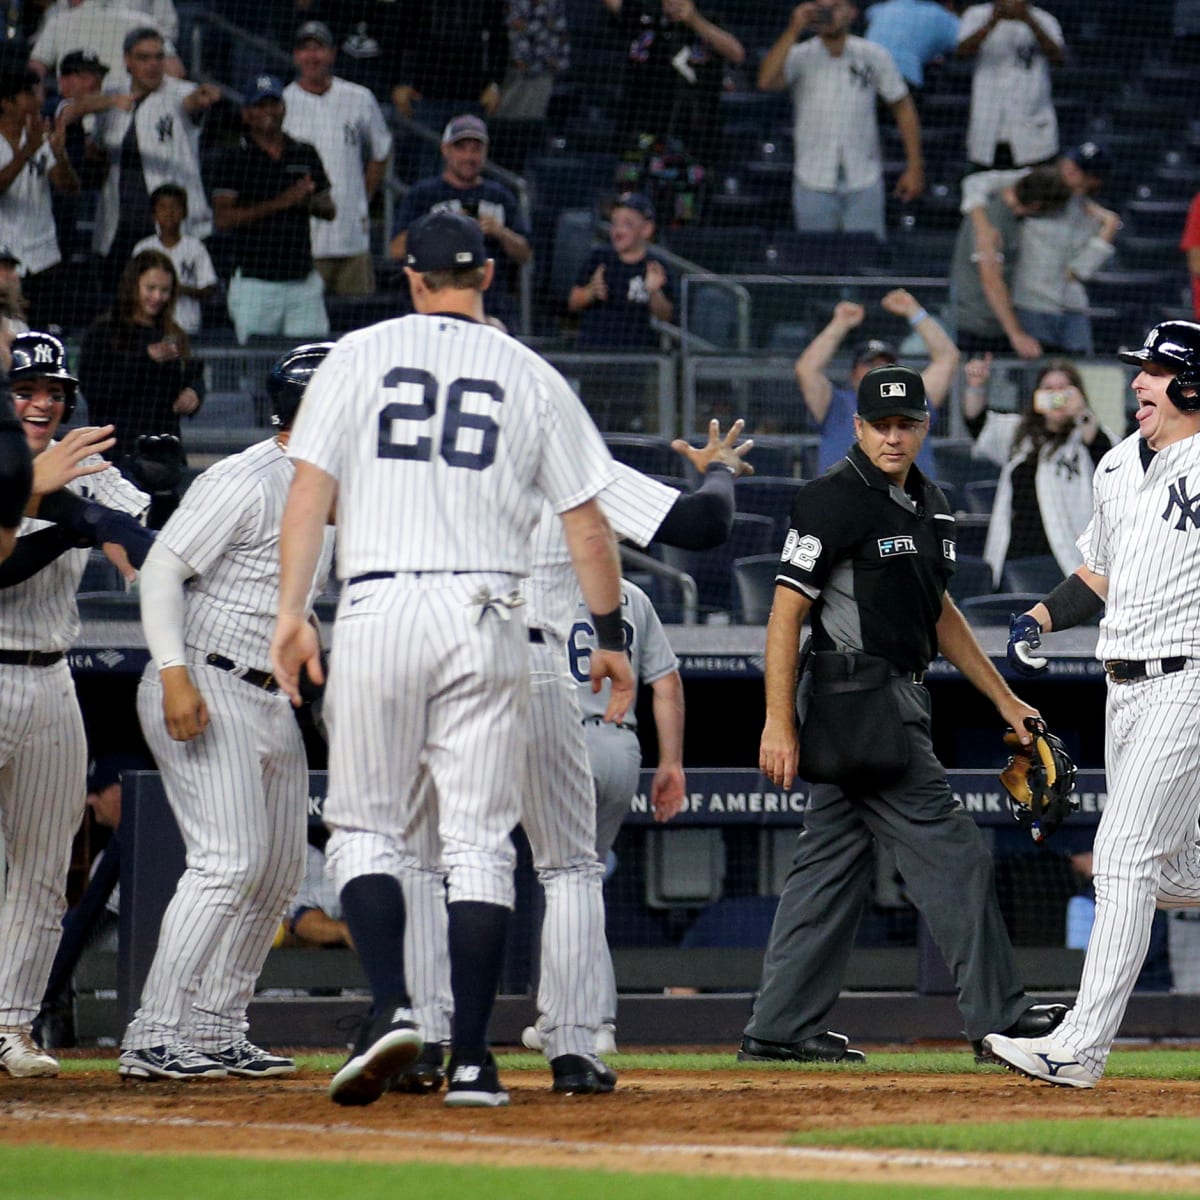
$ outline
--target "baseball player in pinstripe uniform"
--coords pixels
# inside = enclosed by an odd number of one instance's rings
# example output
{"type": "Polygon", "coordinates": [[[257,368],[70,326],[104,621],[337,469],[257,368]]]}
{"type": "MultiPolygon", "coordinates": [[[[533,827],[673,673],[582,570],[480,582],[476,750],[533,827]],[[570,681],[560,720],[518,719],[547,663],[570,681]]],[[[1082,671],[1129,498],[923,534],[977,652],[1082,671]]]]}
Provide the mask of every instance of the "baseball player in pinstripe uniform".
{"type": "Polygon", "coordinates": [[[405,906],[398,878],[400,838],[409,825],[426,774],[436,789],[439,831],[449,880],[448,927],[454,1012],[446,1104],[491,1107],[508,1102],[486,1040],[513,895],[511,829],[520,815],[518,778],[529,704],[528,636],[519,615],[519,583],[530,567],[529,539],[545,498],[560,515],[584,596],[597,618],[601,650],[593,657],[593,679],[615,678],[608,716],[620,720],[633,698],[633,678],[621,647],[619,562],[612,532],[594,497],[613,477],[616,468],[581,405],[559,374],[524,346],[483,324],[483,294],[494,273],[477,223],[456,213],[431,213],[412,225],[407,244],[407,268],[416,314],[351,333],[312,378],[289,451],[299,461],[283,528],[280,616],[271,652],[278,676],[296,701],[299,664],[320,675],[314,634],[302,619],[301,604],[310,584],[320,531],[336,498],[340,571],[346,578],[338,613],[325,712],[330,734],[329,867],[340,888],[344,915],[371,984],[375,1003],[353,1054],[330,1084],[331,1099],[344,1104],[368,1104],[381,1095],[388,1077],[413,1062],[424,1044],[413,1019],[403,961],[405,906]]]}
{"type": "MultiPolygon", "coordinates": [[[[602,887],[603,865],[597,854],[595,795],[575,685],[568,669],[567,642],[579,599],[568,547],[552,515],[545,510],[533,537],[533,570],[523,586],[529,630],[532,703],[524,751],[521,823],[528,837],[546,902],[542,927],[538,1005],[541,1016],[532,1036],[551,1063],[554,1090],[573,1095],[612,1091],[617,1077],[598,1055],[612,1039],[600,1030],[604,1014],[599,967],[606,959],[602,887]]],[[[686,496],[620,463],[614,479],[598,497],[617,534],[645,547],[652,539],[696,550],[716,546],[728,536],[733,514],[733,477],[753,470],[742,458],[752,447],[752,440],[735,446],[744,424],[738,420],[723,439],[716,421],[712,421],[706,446],[695,449],[680,439],[673,447],[694,465],[705,481],[697,491],[686,496]]],[[[425,892],[424,913],[433,921],[409,941],[423,966],[420,978],[435,986],[445,973],[446,933],[437,901],[439,846],[428,822],[418,821],[405,837],[405,878],[411,890],[425,892]]],[[[413,996],[423,1009],[435,1004],[414,979],[413,996]]],[[[402,1090],[421,1090],[422,1077],[410,1075],[402,1090]]]]}
{"type": "MultiPolygon", "coordinates": [[[[30,1034],[59,940],[71,843],[84,811],[87,755],[83,724],[65,654],[80,630],[75,596],[87,559],[86,540],[70,527],[74,514],[115,536],[110,527],[114,512],[143,516],[150,500],[97,455],[113,445],[112,426],[77,428],[56,443],[53,436],[74,407],[77,382],[68,370],[63,343],[47,334],[27,331],[14,340],[10,373],[15,411],[34,461],[33,495],[14,552],[0,567],[0,689],[4,699],[0,730],[0,814],[8,863],[6,898],[0,913],[0,1065],[13,1076],[56,1076],[59,1063],[35,1043],[30,1034]]],[[[130,539],[130,557],[140,563],[150,538],[142,531],[141,553],[130,539]]]]}
{"type": "MultiPolygon", "coordinates": [[[[278,434],[212,466],[195,481],[159,535],[141,576],[141,612],[150,659],[138,690],[137,705],[141,727],[157,763],[186,848],[186,866],[162,920],[157,948],[142,991],[140,1006],[124,1034],[119,1073],[131,1078],[268,1077],[294,1073],[294,1061],[268,1052],[247,1040],[247,1006],[285,909],[303,879],[307,820],[307,765],[302,736],[287,699],[270,673],[268,649],[278,594],[280,522],[294,470],[285,450],[305,383],[332,347],[327,342],[298,347],[277,362],[267,382],[278,434]]],[[[317,554],[317,578],[327,573],[333,548],[328,537],[317,554]]],[[[311,615],[312,591],[302,601],[311,615]]]]}
{"type": "Polygon", "coordinates": [[[1038,654],[1042,633],[1082,623],[1105,607],[1096,652],[1108,675],[1106,758],[1107,800],[1095,837],[1093,867],[1097,908],[1075,1006],[1050,1036],[1032,1039],[991,1034],[983,1040],[989,1052],[1022,1074],[1057,1085],[1091,1089],[1099,1080],[1147,951],[1154,909],[1200,907],[1200,862],[1196,821],[1200,810],[1200,627],[1196,608],[1200,577],[1200,323],[1170,320],[1151,329],[1142,348],[1119,356],[1140,369],[1132,382],[1139,430],[1105,454],[1094,475],[1094,517],[1078,542],[1084,563],[1040,603],[1012,622],[1008,655],[1015,669],[1034,674],[1047,664],[1038,654]]]}
{"type": "MultiPolygon", "coordinates": [[[[567,643],[568,668],[574,681],[595,795],[596,856],[603,867],[638,786],[641,757],[635,710],[621,722],[607,722],[602,718],[606,692],[592,693],[587,669],[595,635],[586,608],[580,604],[567,643]]],[[[633,583],[622,580],[622,618],[628,652],[635,678],[650,687],[659,754],[650,799],[656,821],[667,821],[681,810],[687,785],[682,764],[684,721],[684,694],[677,659],[648,595],[633,583]]],[[[604,944],[597,963],[601,1022],[596,1044],[598,1054],[615,1052],[617,993],[610,952],[604,944]]],[[[521,1040],[530,1049],[545,1050],[541,1018],[537,1025],[524,1029],[521,1040]]]]}

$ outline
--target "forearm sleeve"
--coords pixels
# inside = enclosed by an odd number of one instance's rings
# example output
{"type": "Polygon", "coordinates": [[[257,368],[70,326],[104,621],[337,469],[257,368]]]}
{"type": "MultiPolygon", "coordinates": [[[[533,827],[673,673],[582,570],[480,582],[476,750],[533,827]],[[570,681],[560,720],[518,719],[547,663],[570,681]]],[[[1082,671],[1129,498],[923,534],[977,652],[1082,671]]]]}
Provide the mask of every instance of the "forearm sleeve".
{"type": "Polygon", "coordinates": [[[194,573],[189,565],[171,550],[160,544],[155,544],[142,567],[139,586],[142,624],[146,641],[152,660],[160,671],[172,666],[184,665],[186,660],[183,630],[185,609],[184,584],[194,573]]]}
{"type": "Polygon", "coordinates": [[[12,587],[30,578],[67,550],[75,547],[75,542],[68,532],[55,525],[18,538],[12,554],[0,564],[0,589],[12,587]]]}
{"type": "Polygon", "coordinates": [[[1059,631],[1084,623],[1104,608],[1104,600],[1076,574],[1071,574],[1042,601],[1050,616],[1053,631],[1059,631]]]}
{"type": "Polygon", "coordinates": [[[710,464],[702,484],[695,492],[682,495],[676,500],[661,524],[651,542],[691,550],[706,550],[721,545],[728,537],[732,527],[735,508],[733,475],[729,469],[719,464],[710,464]]]}
{"type": "MultiPolygon", "coordinates": [[[[31,491],[33,476],[32,460],[23,429],[15,417],[0,417],[0,527],[13,530],[19,525],[31,491]]],[[[4,401],[0,414],[6,409],[11,409],[11,403],[7,398],[7,385],[3,387],[4,401]]]]}

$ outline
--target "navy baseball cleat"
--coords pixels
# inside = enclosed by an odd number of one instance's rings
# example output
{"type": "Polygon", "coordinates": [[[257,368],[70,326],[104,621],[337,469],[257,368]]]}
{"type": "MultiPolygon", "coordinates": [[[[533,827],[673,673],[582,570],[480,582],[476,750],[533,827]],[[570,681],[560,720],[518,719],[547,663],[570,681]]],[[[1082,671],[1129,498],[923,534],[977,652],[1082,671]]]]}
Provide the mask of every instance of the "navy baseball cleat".
{"type": "Polygon", "coordinates": [[[384,1092],[389,1078],[405,1069],[418,1058],[425,1044],[408,1007],[393,1008],[389,1004],[377,1015],[364,1020],[353,1054],[331,1080],[328,1096],[336,1103],[349,1106],[367,1105],[379,1099],[384,1092]]]}
{"type": "Polygon", "coordinates": [[[124,1050],[119,1057],[118,1073],[124,1078],[185,1080],[197,1078],[226,1078],[229,1073],[226,1067],[205,1053],[183,1043],[124,1050]]]}
{"type": "Polygon", "coordinates": [[[563,1054],[549,1060],[553,1076],[553,1091],[560,1094],[582,1095],[612,1092],[616,1088],[617,1074],[596,1055],[563,1054]]]}
{"type": "Polygon", "coordinates": [[[202,1052],[223,1066],[230,1075],[243,1078],[260,1078],[277,1077],[295,1074],[297,1068],[294,1059],[274,1054],[243,1038],[238,1041],[219,1050],[202,1052]]]}
{"type": "Polygon", "coordinates": [[[443,1102],[450,1107],[499,1107],[509,1105],[509,1095],[499,1081],[497,1064],[490,1050],[482,1061],[462,1059],[452,1057],[449,1068],[447,1092],[443,1102]]]}

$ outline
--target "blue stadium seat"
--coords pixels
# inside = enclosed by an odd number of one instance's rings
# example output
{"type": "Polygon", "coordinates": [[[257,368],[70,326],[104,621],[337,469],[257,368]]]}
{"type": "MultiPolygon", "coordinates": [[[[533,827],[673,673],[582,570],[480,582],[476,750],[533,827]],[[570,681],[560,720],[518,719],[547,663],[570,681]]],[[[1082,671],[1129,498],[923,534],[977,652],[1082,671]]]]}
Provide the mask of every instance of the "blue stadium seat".
{"type": "Polygon", "coordinates": [[[672,450],[667,439],[651,434],[621,434],[605,433],[604,441],[615,459],[645,474],[657,476],[678,476],[682,474],[684,460],[672,450]]]}
{"type": "Polygon", "coordinates": [[[1056,560],[1051,556],[1032,557],[1006,560],[1002,571],[1001,582],[1002,589],[1009,592],[1040,592],[1043,596],[1064,580],[1064,575],[1056,560]]]}
{"type": "Polygon", "coordinates": [[[774,535],[774,523],[769,517],[740,512],[735,514],[731,534],[722,546],[704,552],[686,551],[670,547],[663,547],[663,557],[666,562],[687,572],[696,581],[702,615],[716,612],[729,613],[734,612],[733,564],[736,559],[771,553],[778,550],[774,535]]]}
{"type": "Polygon", "coordinates": [[[95,546],[89,550],[87,563],[78,589],[80,593],[110,592],[125,591],[125,581],[117,567],[106,557],[101,548],[95,546]]]}
{"type": "Polygon", "coordinates": [[[1005,592],[968,597],[959,603],[959,607],[972,625],[1008,625],[1012,615],[1026,612],[1044,598],[1044,593],[1009,593],[1005,592]]]}
{"type": "Polygon", "coordinates": [[[981,557],[958,553],[955,572],[951,577],[948,586],[948,591],[956,603],[961,604],[966,598],[990,595],[994,590],[991,566],[981,557]]]}
{"type": "Polygon", "coordinates": [[[958,513],[955,520],[956,550],[959,555],[982,556],[991,519],[990,514],[972,513],[958,513]]]}
{"type": "Polygon", "coordinates": [[[804,485],[803,481],[788,476],[780,477],[757,474],[739,478],[735,484],[735,499],[737,511],[765,516],[773,521],[776,547],[782,546],[789,526],[792,507],[796,494],[804,485]]]}
{"type": "Polygon", "coordinates": [[[979,480],[963,485],[962,492],[965,510],[971,513],[990,513],[993,505],[997,486],[996,480],[979,480]]]}
{"type": "Polygon", "coordinates": [[[735,617],[738,623],[748,625],[765,625],[769,616],[775,591],[775,581],[780,565],[780,557],[778,553],[742,557],[734,560],[732,565],[736,592],[735,617]]]}
{"type": "Polygon", "coordinates": [[[586,261],[592,247],[597,242],[595,217],[592,208],[569,208],[559,213],[555,226],[549,281],[549,289],[554,298],[564,304],[579,271],[586,261]]]}

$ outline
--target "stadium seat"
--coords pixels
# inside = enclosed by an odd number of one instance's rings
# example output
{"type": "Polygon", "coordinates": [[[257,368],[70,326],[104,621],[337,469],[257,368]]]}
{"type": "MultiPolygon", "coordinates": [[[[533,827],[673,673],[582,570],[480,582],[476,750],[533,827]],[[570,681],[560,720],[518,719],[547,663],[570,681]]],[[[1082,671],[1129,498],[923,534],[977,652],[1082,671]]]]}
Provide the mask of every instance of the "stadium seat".
{"type": "Polygon", "coordinates": [[[774,523],[769,517],[741,512],[735,514],[731,534],[723,545],[706,551],[688,551],[670,547],[663,547],[664,561],[688,573],[696,581],[702,614],[730,613],[734,610],[733,564],[735,559],[777,552],[779,547],[775,544],[774,523]]]}
{"type": "Polygon", "coordinates": [[[799,489],[804,486],[803,481],[788,476],[780,477],[758,474],[739,478],[735,484],[736,511],[765,516],[772,520],[776,545],[781,547],[787,534],[792,506],[799,489]]]}
{"type": "Polygon", "coordinates": [[[119,570],[105,555],[99,546],[89,549],[88,560],[79,587],[79,593],[125,592],[125,581],[119,570]]]}
{"type": "Polygon", "coordinates": [[[1002,571],[1001,584],[1003,590],[1011,592],[1040,592],[1043,596],[1064,580],[1064,575],[1056,560],[1051,556],[1032,557],[1006,560],[1002,571]]]}
{"type": "Polygon", "coordinates": [[[800,460],[800,449],[794,440],[782,436],[762,435],[753,434],[754,446],[747,459],[754,467],[757,474],[765,476],[778,477],[796,476],[800,460]]]}
{"type": "Polygon", "coordinates": [[[763,226],[751,224],[718,228],[703,225],[684,226],[667,231],[665,246],[674,254],[699,266],[712,273],[728,273],[737,259],[744,258],[764,243],[768,233],[763,226]]]}
{"type": "Polygon", "coordinates": [[[955,527],[957,555],[982,556],[991,519],[990,514],[976,513],[960,513],[956,515],[955,527]]]}
{"type": "Polygon", "coordinates": [[[999,478],[1000,467],[990,459],[973,457],[974,440],[970,438],[933,439],[932,452],[937,480],[949,483],[959,495],[966,484],[979,481],[993,481],[999,478]]]}
{"type": "Polygon", "coordinates": [[[737,294],[728,287],[715,283],[698,283],[688,288],[688,332],[693,336],[701,339],[714,349],[730,351],[739,349],[739,307],[737,294]]]}
{"type": "Polygon", "coordinates": [[[965,510],[970,513],[987,514],[991,512],[995,497],[997,484],[995,480],[979,480],[964,484],[962,494],[965,510]]]}
{"type": "Polygon", "coordinates": [[[185,423],[183,435],[186,443],[188,430],[194,427],[248,427],[258,425],[255,400],[245,391],[234,391],[228,392],[214,391],[207,394],[199,410],[185,423]]]}
{"type": "Polygon", "coordinates": [[[1130,200],[1124,211],[1123,219],[1130,232],[1140,236],[1174,237],[1177,244],[1185,223],[1190,201],[1186,199],[1142,200],[1130,200]]]}
{"type": "Polygon", "coordinates": [[[80,617],[85,620],[140,621],[139,596],[137,592],[117,591],[81,592],[75,596],[80,617]]]}
{"type": "Polygon", "coordinates": [[[735,618],[741,625],[764,625],[770,613],[775,589],[775,581],[780,565],[780,557],[778,553],[742,557],[732,561],[736,594],[735,618]]]}
{"type": "Polygon", "coordinates": [[[549,279],[549,289],[555,299],[564,304],[580,270],[587,260],[592,247],[597,241],[595,216],[591,207],[583,208],[570,208],[560,212],[556,220],[549,279]]]}
{"type": "Polygon", "coordinates": [[[971,596],[959,602],[959,607],[970,623],[976,625],[1008,625],[1012,615],[1024,613],[1044,598],[1044,593],[1005,593],[971,596]]]}
{"type": "Polygon", "coordinates": [[[667,439],[651,434],[604,434],[604,441],[615,459],[645,474],[659,476],[681,476],[684,460],[671,447],[667,439]]]}
{"type": "Polygon", "coordinates": [[[860,274],[863,268],[887,265],[888,247],[869,233],[809,233],[788,229],[780,229],[772,232],[765,245],[758,247],[758,255],[749,257],[744,265],[750,271],[784,274],[860,274]]]}
{"type": "Polygon", "coordinates": [[[966,598],[988,595],[994,592],[993,576],[991,566],[981,557],[977,557],[958,552],[956,562],[956,568],[948,583],[948,591],[956,603],[961,604],[966,598]]]}

